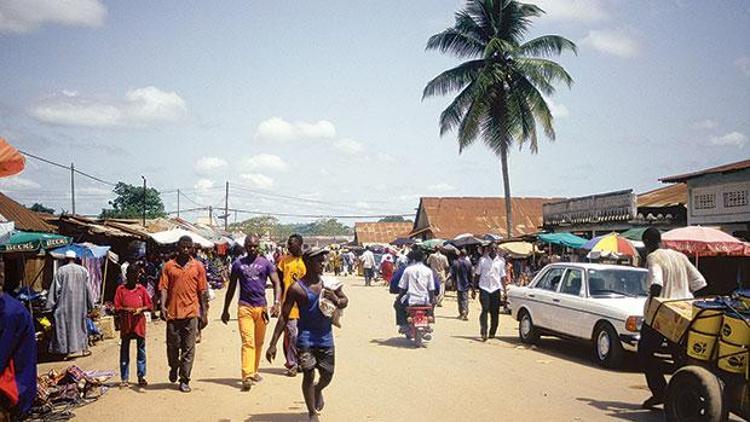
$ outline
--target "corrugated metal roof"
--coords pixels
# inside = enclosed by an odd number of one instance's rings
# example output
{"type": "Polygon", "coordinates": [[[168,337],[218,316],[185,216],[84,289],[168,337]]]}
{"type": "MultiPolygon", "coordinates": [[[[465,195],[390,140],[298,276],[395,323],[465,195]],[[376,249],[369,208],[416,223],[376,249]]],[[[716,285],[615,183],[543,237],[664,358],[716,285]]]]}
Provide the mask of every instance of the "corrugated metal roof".
{"type": "Polygon", "coordinates": [[[54,233],[57,232],[53,226],[48,224],[37,214],[0,192],[0,216],[7,221],[14,221],[16,230],[54,233]]]}
{"type": "Polygon", "coordinates": [[[710,174],[729,173],[738,171],[750,168],[750,160],[745,160],[743,161],[735,162],[712,168],[702,170],[695,172],[678,175],[660,179],[661,182],[668,183],[686,182],[688,180],[693,178],[710,174]]]}
{"type": "Polygon", "coordinates": [[[637,207],[665,207],[679,205],[686,205],[688,200],[687,185],[683,183],[680,183],[668,186],[643,193],[637,196],[637,207]]]}
{"type": "Polygon", "coordinates": [[[355,240],[359,245],[374,243],[389,243],[399,237],[407,237],[413,226],[413,222],[407,221],[405,222],[361,222],[355,223],[355,240]]]}
{"type": "MultiPolygon", "coordinates": [[[[420,201],[420,209],[417,214],[424,211],[427,224],[420,227],[413,227],[412,235],[429,228],[435,238],[451,239],[460,234],[467,233],[472,233],[479,236],[490,233],[506,236],[506,218],[505,199],[496,197],[423,197],[420,201]]],[[[511,199],[511,207],[514,225],[512,236],[517,236],[537,232],[542,224],[542,208],[543,204],[560,200],[560,198],[519,197],[511,199]]]]}

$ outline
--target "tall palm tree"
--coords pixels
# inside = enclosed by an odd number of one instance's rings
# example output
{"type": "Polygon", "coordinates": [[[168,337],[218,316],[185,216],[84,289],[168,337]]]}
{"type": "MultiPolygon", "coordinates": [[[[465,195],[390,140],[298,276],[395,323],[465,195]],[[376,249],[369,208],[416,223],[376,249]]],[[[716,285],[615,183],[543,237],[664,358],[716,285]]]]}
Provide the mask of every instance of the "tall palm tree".
{"type": "Polygon", "coordinates": [[[438,75],[427,84],[423,92],[423,100],[428,97],[457,93],[456,97],[440,115],[440,135],[456,129],[460,153],[478,138],[482,139],[487,147],[499,157],[501,163],[505,198],[508,237],[512,237],[512,214],[508,162],[509,149],[516,143],[520,150],[527,143],[532,153],[538,152],[537,125],[541,127],[548,138],[554,141],[553,117],[545,97],[555,93],[554,83],[564,82],[569,88],[573,82],[572,78],[560,64],[546,58],[559,55],[567,50],[577,53],[576,45],[572,41],[557,35],[547,35],[524,41],[532,20],[545,12],[539,7],[514,0],[467,0],[465,7],[456,13],[454,25],[429,38],[426,49],[448,53],[467,61],[438,75]]]}

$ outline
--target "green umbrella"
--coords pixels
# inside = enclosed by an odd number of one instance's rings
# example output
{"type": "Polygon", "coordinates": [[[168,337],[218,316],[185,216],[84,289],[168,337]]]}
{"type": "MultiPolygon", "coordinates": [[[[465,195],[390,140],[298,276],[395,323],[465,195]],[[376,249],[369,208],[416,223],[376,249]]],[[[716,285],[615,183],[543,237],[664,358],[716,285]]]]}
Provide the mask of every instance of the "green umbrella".
{"type": "Polygon", "coordinates": [[[431,250],[435,249],[435,248],[443,245],[444,241],[445,240],[439,239],[431,239],[420,242],[417,245],[423,249],[427,250],[431,250]]]}
{"type": "Polygon", "coordinates": [[[630,240],[641,241],[642,241],[642,238],[643,234],[648,227],[639,227],[637,228],[633,228],[626,231],[620,234],[620,236],[630,240]]]}
{"type": "Polygon", "coordinates": [[[0,245],[0,253],[27,252],[36,252],[42,249],[47,249],[61,247],[70,244],[71,238],[55,234],[34,232],[15,231],[10,237],[8,241],[0,245]]]}

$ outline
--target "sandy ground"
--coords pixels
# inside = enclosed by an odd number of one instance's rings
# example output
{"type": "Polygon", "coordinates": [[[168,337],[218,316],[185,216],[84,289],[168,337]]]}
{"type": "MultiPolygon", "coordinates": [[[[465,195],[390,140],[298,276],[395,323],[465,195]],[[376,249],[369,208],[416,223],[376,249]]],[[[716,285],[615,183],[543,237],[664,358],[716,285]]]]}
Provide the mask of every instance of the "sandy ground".
{"type": "MultiPolygon", "coordinates": [[[[326,406],[321,420],[337,421],[510,420],[600,421],[609,419],[632,420],[662,420],[662,413],[639,410],[639,403],[649,396],[643,376],[633,369],[635,356],[628,354],[628,368],[617,372],[600,369],[591,362],[591,350],[587,345],[546,338],[535,348],[522,347],[517,338],[517,323],[508,316],[502,315],[499,338],[485,343],[478,341],[478,301],[471,301],[470,322],[456,320],[456,298],[450,295],[436,313],[435,338],[426,348],[416,349],[404,338],[397,335],[393,322],[392,296],[382,287],[364,287],[361,279],[347,278],[344,285],[351,302],[343,319],[344,329],[335,329],[337,368],[332,384],[326,391],[326,406]]],[[[283,359],[279,358],[271,365],[264,360],[260,367],[265,380],[248,392],[240,392],[240,340],[235,319],[226,326],[219,321],[224,296],[221,290],[212,304],[209,325],[198,348],[193,372],[192,393],[183,395],[168,381],[164,335],[165,325],[161,322],[149,324],[147,345],[149,386],[145,389],[110,390],[102,399],[74,411],[80,421],[160,420],[203,421],[289,421],[306,420],[306,412],[300,389],[301,376],[290,378],[283,376],[283,359]]],[[[108,340],[94,348],[92,357],[77,359],[74,363],[85,369],[118,370],[118,340],[108,340]]],[[[40,371],[64,367],[65,363],[40,364],[40,371]]],[[[131,373],[135,373],[135,359],[133,355],[131,373]]],[[[274,319],[265,340],[270,339],[274,319]]]]}

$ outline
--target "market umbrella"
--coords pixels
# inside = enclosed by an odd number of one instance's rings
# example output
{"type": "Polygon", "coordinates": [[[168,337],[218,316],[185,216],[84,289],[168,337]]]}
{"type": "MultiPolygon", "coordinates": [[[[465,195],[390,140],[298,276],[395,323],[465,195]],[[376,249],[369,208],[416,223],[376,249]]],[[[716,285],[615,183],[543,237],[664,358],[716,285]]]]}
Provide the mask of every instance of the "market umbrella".
{"type": "Polygon", "coordinates": [[[668,231],[662,235],[662,241],[665,247],[677,250],[691,256],[701,257],[706,256],[728,255],[737,256],[750,256],[747,252],[745,243],[722,231],[708,227],[696,226],[689,226],[668,231]]]}
{"type": "Polygon", "coordinates": [[[633,228],[626,231],[620,234],[620,236],[632,241],[642,241],[642,237],[644,232],[649,228],[647,227],[639,227],[637,228],[633,228]]]}
{"type": "Polygon", "coordinates": [[[409,238],[400,237],[391,242],[392,245],[397,246],[409,246],[414,244],[417,242],[413,239],[409,238]]]}
{"type": "Polygon", "coordinates": [[[629,256],[633,257],[637,256],[637,252],[633,244],[628,240],[614,233],[595,237],[582,246],[583,249],[588,249],[594,252],[598,252],[604,256],[610,255],[619,256],[629,256]]]}
{"type": "Polygon", "coordinates": [[[2,138],[0,138],[0,177],[6,177],[16,175],[25,169],[25,157],[9,144],[2,138]]]}
{"type": "Polygon", "coordinates": [[[587,243],[587,239],[580,237],[568,232],[558,232],[554,233],[543,233],[538,235],[538,240],[547,243],[570,247],[575,249],[579,249],[583,247],[583,245],[587,243]]]}
{"type": "Polygon", "coordinates": [[[15,231],[6,242],[0,245],[0,252],[4,253],[21,252],[35,252],[44,249],[54,248],[67,245],[71,242],[71,238],[55,234],[36,232],[15,231]]]}
{"type": "Polygon", "coordinates": [[[213,248],[214,244],[213,242],[196,233],[179,228],[174,229],[150,234],[151,238],[156,242],[160,244],[165,245],[177,243],[182,236],[188,236],[198,245],[203,248],[213,248]]]}
{"type": "Polygon", "coordinates": [[[448,243],[442,246],[442,250],[447,253],[449,253],[457,256],[458,254],[459,256],[459,249],[455,246],[452,245],[448,243]]]}
{"type": "Polygon", "coordinates": [[[466,246],[479,245],[483,243],[482,239],[479,239],[470,234],[464,234],[457,237],[449,241],[449,243],[459,248],[466,246]]]}
{"type": "Polygon", "coordinates": [[[499,241],[503,239],[503,237],[499,235],[490,233],[487,233],[481,238],[486,241],[495,242],[499,241]]]}
{"type": "Polygon", "coordinates": [[[528,242],[517,241],[515,242],[511,242],[503,243],[498,246],[499,249],[507,253],[514,258],[524,258],[529,257],[533,252],[542,252],[532,244],[528,242]]]}
{"type": "Polygon", "coordinates": [[[429,239],[418,243],[418,246],[422,248],[422,249],[431,250],[435,249],[435,248],[443,245],[444,241],[445,240],[439,239],[429,239]]]}

